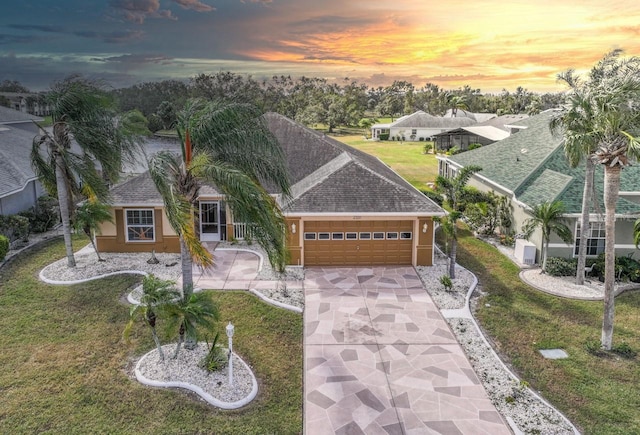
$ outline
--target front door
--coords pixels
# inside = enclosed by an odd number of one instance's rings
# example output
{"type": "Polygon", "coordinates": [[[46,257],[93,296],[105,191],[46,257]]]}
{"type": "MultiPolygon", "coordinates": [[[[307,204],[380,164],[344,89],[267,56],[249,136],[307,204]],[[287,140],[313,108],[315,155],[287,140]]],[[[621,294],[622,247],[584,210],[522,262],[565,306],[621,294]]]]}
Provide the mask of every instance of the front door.
{"type": "Polygon", "coordinates": [[[200,235],[201,241],[220,241],[220,205],[219,201],[200,201],[200,235]]]}

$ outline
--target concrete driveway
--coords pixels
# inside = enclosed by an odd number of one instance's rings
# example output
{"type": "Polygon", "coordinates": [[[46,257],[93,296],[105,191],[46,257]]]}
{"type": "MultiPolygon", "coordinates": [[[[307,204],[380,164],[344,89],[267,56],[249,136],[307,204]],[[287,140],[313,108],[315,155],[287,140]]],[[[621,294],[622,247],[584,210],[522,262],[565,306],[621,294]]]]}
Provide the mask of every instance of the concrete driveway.
{"type": "Polygon", "coordinates": [[[327,434],[507,434],[512,433],[491,402],[458,343],[412,267],[378,267],[374,268],[307,268],[305,281],[304,340],[304,427],[306,435],[327,434]]]}

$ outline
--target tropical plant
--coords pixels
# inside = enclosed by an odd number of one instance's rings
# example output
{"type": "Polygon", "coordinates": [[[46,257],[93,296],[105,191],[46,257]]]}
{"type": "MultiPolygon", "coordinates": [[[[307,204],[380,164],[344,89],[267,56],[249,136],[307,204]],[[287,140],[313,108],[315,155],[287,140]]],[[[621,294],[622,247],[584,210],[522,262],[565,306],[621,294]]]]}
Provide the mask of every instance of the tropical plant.
{"type": "Polygon", "coordinates": [[[445,291],[449,292],[452,290],[453,284],[453,283],[450,277],[446,275],[442,275],[439,280],[445,289],[445,291]]]}
{"type": "Polygon", "coordinates": [[[634,224],[634,243],[637,248],[640,244],[640,218],[636,220],[634,224]]]}
{"type": "Polygon", "coordinates": [[[138,318],[142,318],[151,331],[153,339],[159,354],[160,360],[164,360],[165,356],[158,336],[156,327],[158,315],[158,311],[162,311],[165,307],[174,303],[181,297],[175,289],[175,284],[173,281],[163,280],[151,274],[143,278],[143,283],[142,288],[143,294],[140,300],[140,304],[132,305],[130,309],[129,320],[126,326],[123,334],[126,339],[129,338],[132,328],[138,318]]]}
{"type": "Polygon", "coordinates": [[[268,130],[256,109],[245,104],[190,100],[178,115],[177,130],[181,140],[181,156],[167,152],[161,152],[152,157],[149,163],[150,174],[163,200],[168,221],[180,239],[183,289],[184,296],[187,300],[193,286],[192,261],[202,267],[209,267],[214,259],[202,244],[197,236],[194,224],[194,212],[201,185],[205,183],[214,185],[223,194],[236,222],[242,222],[252,225],[252,236],[265,250],[271,263],[277,269],[283,272],[287,259],[284,218],[276,202],[259,183],[264,182],[277,187],[286,199],[289,194],[289,183],[282,149],[268,130]]]}
{"type": "Polygon", "coordinates": [[[593,154],[593,159],[604,166],[605,241],[605,270],[604,313],[601,342],[604,349],[610,350],[612,346],[614,318],[615,250],[615,214],[620,188],[620,177],[622,169],[630,165],[631,160],[640,158],[640,141],[636,138],[640,132],[640,57],[621,58],[622,50],[614,50],[606,55],[592,70],[587,85],[587,102],[592,113],[590,125],[591,133],[595,138],[597,148],[593,154]]]}
{"type": "Polygon", "coordinates": [[[9,243],[9,239],[6,237],[2,235],[0,235],[0,261],[3,261],[9,250],[10,245],[9,243]]]}
{"type": "Polygon", "coordinates": [[[451,210],[446,219],[441,219],[440,224],[445,233],[451,241],[451,247],[449,253],[450,260],[449,269],[449,277],[455,280],[455,269],[457,246],[457,222],[461,217],[466,205],[465,197],[469,195],[470,191],[467,184],[472,175],[482,169],[480,166],[471,165],[461,168],[454,178],[448,178],[441,176],[436,177],[436,192],[444,196],[447,204],[451,210]]]}
{"type": "Polygon", "coordinates": [[[104,91],[100,83],[77,76],[73,76],[54,84],[48,95],[53,125],[52,132],[43,130],[34,138],[31,156],[32,165],[41,182],[52,196],[58,196],[68,267],[76,267],[71,240],[71,224],[74,205],[81,196],[81,186],[102,201],[106,200],[108,193],[108,184],[118,179],[123,162],[134,159],[142,150],[140,138],[127,116],[119,116],[116,112],[113,102],[104,91]]]}
{"type": "Polygon", "coordinates": [[[548,201],[534,206],[531,213],[532,217],[526,220],[523,225],[522,230],[528,240],[536,229],[540,229],[542,233],[542,239],[543,243],[542,250],[542,264],[541,273],[545,273],[547,264],[547,256],[550,239],[552,234],[556,233],[565,243],[571,243],[572,239],[572,234],[570,229],[562,222],[564,210],[564,206],[562,202],[557,200],[550,202],[548,201]]]}
{"type": "Polygon", "coordinates": [[[232,355],[226,355],[222,347],[218,346],[219,332],[217,332],[214,337],[213,341],[209,348],[209,352],[203,358],[200,363],[200,367],[210,372],[216,371],[227,365],[228,359],[232,355]]]}
{"type": "Polygon", "coordinates": [[[94,199],[90,199],[77,206],[73,222],[73,226],[76,231],[83,231],[90,241],[95,251],[99,261],[104,261],[100,256],[95,240],[95,235],[100,229],[100,224],[106,221],[114,223],[110,208],[107,204],[101,203],[94,199]]]}
{"type": "Polygon", "coordinates": [[[178,331],[178,341],[173,358],[176,359],[183,343],[187,349],[194,349],[198,340],[198,333],[197,328],[202,327],[211,329],[219,318],[217,307],[213,302],[209,295],[202,293],[194,293],[190,291],[187,297],[181,297],[174,303],[163,305],[163,312],[167,317],[167,330],[169,333],[178,331]]]}

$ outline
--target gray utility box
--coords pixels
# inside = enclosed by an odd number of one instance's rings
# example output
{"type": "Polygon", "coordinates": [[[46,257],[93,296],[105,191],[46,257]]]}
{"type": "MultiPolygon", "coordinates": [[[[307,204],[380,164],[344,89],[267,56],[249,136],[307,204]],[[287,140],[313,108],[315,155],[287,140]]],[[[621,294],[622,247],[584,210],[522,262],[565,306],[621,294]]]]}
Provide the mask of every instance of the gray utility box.
{"type": "Polygon", "coordinates": [[[514,254],[516,259],[523,264],[531,265],[535,264],[536,258],[536,246],[531,242],[525,239],[517,239],[515,245],[515,250],[514,254]]]}

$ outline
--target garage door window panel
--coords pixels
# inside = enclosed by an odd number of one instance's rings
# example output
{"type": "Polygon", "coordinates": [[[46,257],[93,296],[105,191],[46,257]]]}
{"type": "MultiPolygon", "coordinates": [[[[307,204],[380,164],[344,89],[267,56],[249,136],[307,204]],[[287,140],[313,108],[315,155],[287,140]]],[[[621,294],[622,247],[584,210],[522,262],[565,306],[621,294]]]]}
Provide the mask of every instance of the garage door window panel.
{"type": "Polygon", "coordinates": [[[304,235],[304,239],[307,240],[316,240],[316,233],[309,232],[305,232],[304,235]]]}
{"type": "Polygon", "coordinates": [[[386,238],[389,240],[397,240],[399,236],[399,233],[397,232],[387,232],[386,234],[386,238]]]}
{"type": "Polygon", "coordinates": [[[348,240],[357,240],[358,238],[358,234],[355,232],[349,232],[345,233],[345,239],[348,240]]]}
{"type": "Polygon", "coordinates": [[[385,236],[385,233],[383,232],[374,232],[373,235],[373,239],[376,240],[384,240],[385,236]]]}
{"type": "Polygon", "coordinates": [[[343,240],[344,238],[344,233],[340,232],[333,232],[331,238],[332,236],[332,240],[343,240]]]}
{"type": "Polygon", "coordinates": [[[330,240],[330,233],[326,232],[319,232],[318,235],[318,240],[330,240]]]}
{"type": "Polygon", "coordinates": [[[371,233],[369,232],[360,232],[359,235],[360,240],[371,240],[371,233]]]}

